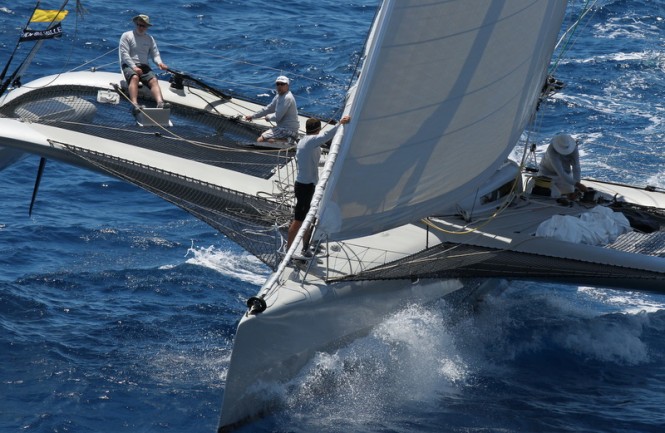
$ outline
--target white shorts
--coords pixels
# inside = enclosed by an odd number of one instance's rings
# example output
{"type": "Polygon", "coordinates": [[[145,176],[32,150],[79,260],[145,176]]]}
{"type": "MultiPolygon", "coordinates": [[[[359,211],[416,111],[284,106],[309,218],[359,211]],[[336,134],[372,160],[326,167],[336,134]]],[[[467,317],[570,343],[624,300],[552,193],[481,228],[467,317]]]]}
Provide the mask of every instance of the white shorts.
{"type": "Polygon", "coordinates": [[[261,134],[261,136],[264,140],[277,139],[286,139],[290,138],[297,139],[298,135],[296,131],[281,127],[274,127],[269,129],[261,134]]]}

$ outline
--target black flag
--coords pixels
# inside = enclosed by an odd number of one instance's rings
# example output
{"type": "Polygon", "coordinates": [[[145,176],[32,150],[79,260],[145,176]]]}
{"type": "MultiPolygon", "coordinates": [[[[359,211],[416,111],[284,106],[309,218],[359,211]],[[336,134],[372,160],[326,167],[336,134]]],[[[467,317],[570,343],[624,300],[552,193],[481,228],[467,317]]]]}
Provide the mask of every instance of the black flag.
{"type": "Polygon", "coordinates": [[[20,42],[40,40],[43,39],[50,39],[56,37],[62,36],[62,28],[61,23],[58,23],[53,26],[45,30],[33,30],[27,29],[23,30],[22,36],[20,38],[20,42]]]}

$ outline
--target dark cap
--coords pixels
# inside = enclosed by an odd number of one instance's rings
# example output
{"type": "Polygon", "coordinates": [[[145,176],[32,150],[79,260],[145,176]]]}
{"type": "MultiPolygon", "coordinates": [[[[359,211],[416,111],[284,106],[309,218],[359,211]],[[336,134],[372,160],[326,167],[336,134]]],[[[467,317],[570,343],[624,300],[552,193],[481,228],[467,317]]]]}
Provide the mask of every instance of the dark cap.
{"type": "Polygon", "coordinates": [[[321,128],[321,122],[319,119],[313,118],[308,118],[306,122],[306,132],[309,133],[314,132],[319,129],[321,128]]]}

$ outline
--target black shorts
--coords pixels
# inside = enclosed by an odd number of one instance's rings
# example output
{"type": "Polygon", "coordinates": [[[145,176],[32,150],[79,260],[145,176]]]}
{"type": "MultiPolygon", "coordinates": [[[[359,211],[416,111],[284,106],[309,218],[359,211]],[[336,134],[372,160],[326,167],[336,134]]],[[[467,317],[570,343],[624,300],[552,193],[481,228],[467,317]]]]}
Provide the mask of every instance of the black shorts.
{"type": "MultiPolygon", "coordinates": [[[[149,81],[153,78],[157,78],[156,74],[152,70],[149,65],[145,64],[136,64],[142,71],[142,75],[138,78],[142,83],[147,85],[149,81]]],[[[135,71],[130,67],[126,64],[122,64],[122,71],[128,85],[130,80],[133,75],[137,75],[135,71]]]]}
{"type": "Polygon", "coordinates": [[[305,184],[295,182],[294,189],[296,201],[295,209],[294,214],[294,220],[303,222],[310,208],[311,201],[315,191],[315,183],[305,184]]]}

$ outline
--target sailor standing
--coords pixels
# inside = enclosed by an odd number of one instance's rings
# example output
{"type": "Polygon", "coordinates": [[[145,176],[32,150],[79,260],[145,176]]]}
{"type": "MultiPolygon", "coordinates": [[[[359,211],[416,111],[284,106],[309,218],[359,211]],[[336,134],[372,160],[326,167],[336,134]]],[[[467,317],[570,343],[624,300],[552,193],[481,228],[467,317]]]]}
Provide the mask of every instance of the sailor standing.
{"type": "MultiPolygon", "coordinates": [[[[297,173],[294,187],[296,202],[293,219],[288,230],[287,249],[289,249],[302,225],[309,210],[318,180],[318,168],[321,152],[321,146],[332,139],[339,127],[350,122],[351,118],[347,115],[342,117],[336,125],[329,128],[324,132],[321,131],[321,120],[314,118],[308,119],[306,123],[306,135],[298,142],[296,150],[297,173]]],[[[302,253],[307,251],[312,231],[310,227],[303,240],[302,253]]]]}

